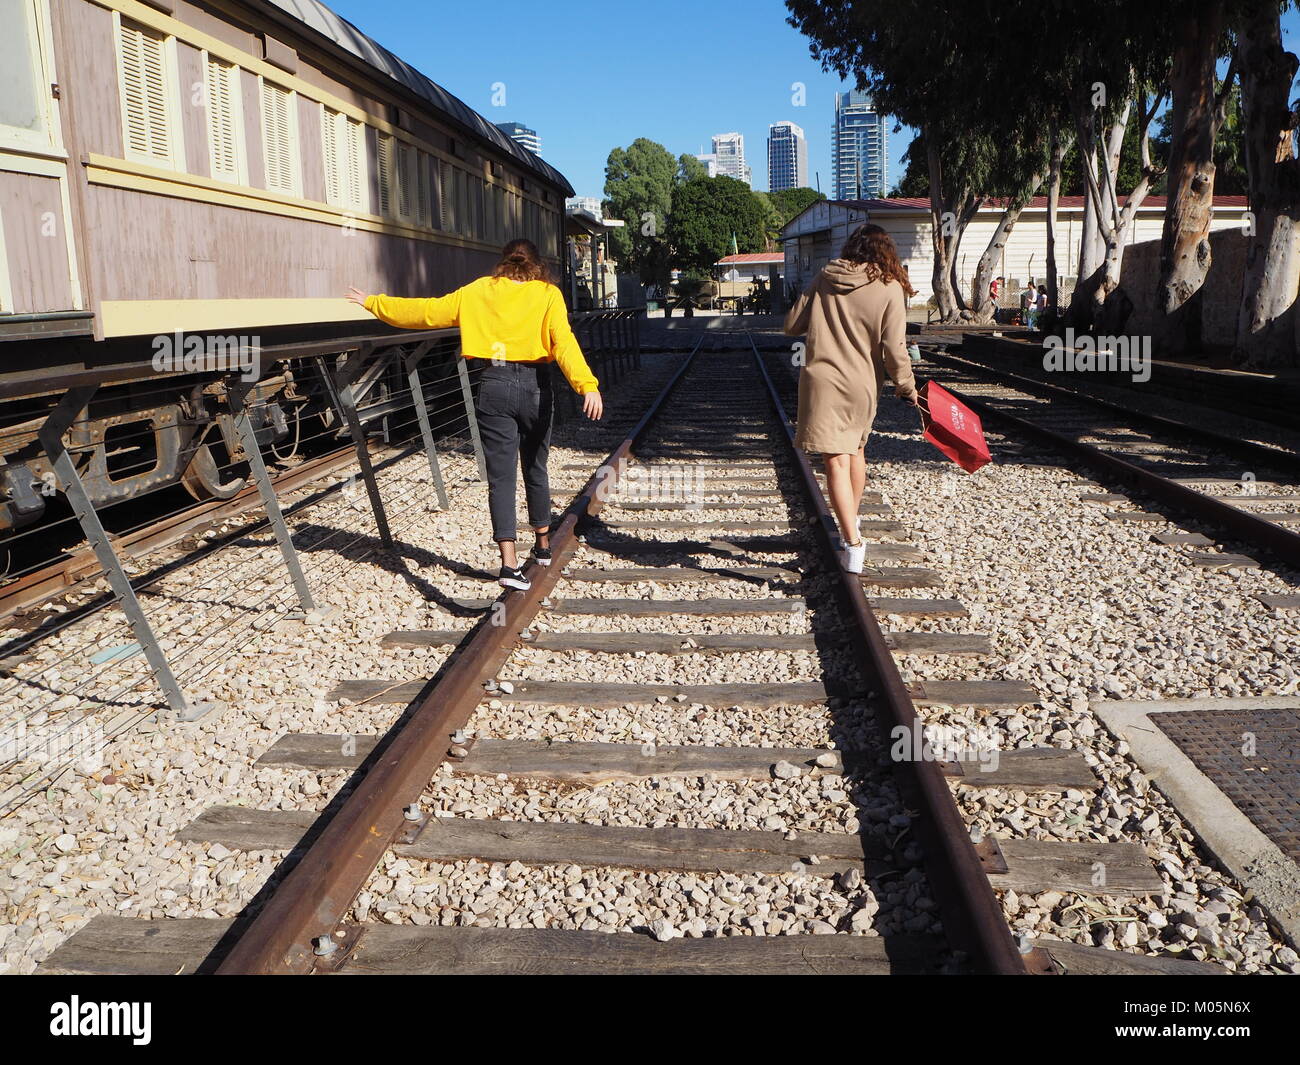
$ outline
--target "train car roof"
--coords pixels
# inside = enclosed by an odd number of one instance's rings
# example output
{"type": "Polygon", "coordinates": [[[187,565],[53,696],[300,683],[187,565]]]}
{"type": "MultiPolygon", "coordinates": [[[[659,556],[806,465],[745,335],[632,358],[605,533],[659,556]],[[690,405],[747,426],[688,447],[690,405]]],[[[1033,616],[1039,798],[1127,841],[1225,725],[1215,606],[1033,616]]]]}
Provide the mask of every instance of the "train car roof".
{"type": "Polygon", "coordinates": [[[516,142],[476,111],[317,0],[261,0],[267,5],[275,8],[325,37],[449,115],[484,140],[517,159],[525,166],[572,195],[574,190],[562,173],[516,142]]]}

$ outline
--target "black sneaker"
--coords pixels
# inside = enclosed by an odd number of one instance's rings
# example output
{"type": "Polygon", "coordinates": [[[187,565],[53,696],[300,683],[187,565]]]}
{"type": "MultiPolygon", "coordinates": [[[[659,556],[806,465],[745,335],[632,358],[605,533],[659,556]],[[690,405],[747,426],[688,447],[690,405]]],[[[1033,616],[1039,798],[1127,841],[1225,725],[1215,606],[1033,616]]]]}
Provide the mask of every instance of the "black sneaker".
{"type": "Polygon", "coordinates": [[[530,589],[531,581],[524,574],[521,568],[512,568],[503,566],[500,570],[498,582],[502,587],[523,591],[530,589]]]}
{"type": "Polygon", "coordinates": [[[531,557],[539,566],[550,566],[552,559],[552,554],[549,548],[543,548],[535,545],[531,552],[531,557]]]}

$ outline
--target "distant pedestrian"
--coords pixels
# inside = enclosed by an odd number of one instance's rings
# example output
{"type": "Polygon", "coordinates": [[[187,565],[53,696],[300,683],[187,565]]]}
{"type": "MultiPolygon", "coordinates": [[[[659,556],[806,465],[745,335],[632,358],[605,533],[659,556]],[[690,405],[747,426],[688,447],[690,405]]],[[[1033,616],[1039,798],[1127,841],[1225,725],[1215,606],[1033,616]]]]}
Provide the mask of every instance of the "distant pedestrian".
{"type": "Polygon", "coordinates": [[[463,356],[484,361],[475,404],[489,482],[488,496],[493,538],[499,549],[502,562],[498,583],[505,588],[527,590],[532,582],[520,566],[516,550],[516,469],[522,464],[529,521],[535,534],[534,563],[549,566],[551,498],[547,469],[552,415],[552,397],[548,363],[555,361],[574,390],[583,396],[583,413],[595,421],[604,410],[597,384],[570,326],[563,296],[551,281],[536,245],[524,238],[507,242],[491,275],[480,278],[444,296],[411,299],[367,294],[353,288],[347,296],[388,324],[402,328],[426,330],[460,326],[463,356]]]}
{"type": "Polygon", "coordinates": [[[993,318],[995,322],[998,320],[998,313],[1000,305],[1000,300],[1001,292],[1004,281],[1003,276],[999,276],[990,283],[989,290],[989,297],[992,303],[993,309],[993,318]]]}
{"type": "Polygon", "coordinates": [[[1021,322],[1027,326],[1031,324],[1031,318],[1036,307],[1037,293],[1032,281],[1028,281],[1020,296],[1021,322]]]}
{"type": "Polygon", "coordinates": [[[916,406],[919,400],[907,348],[905,296],[914,295],[889,234],[876,224],[860,224],[849,237],[838,259],[830,260],[792,307],[782,326],[786,335],[807,335],[806,362],[800,374],[796,442],[802,450],[823,455],[829,498],[841,528],[842,566],[850,573],[861,573],[865,562],[865,546],[859,530],[858,516],[866,482],[866,463],[864,450],[876,413],[877,400],[886,376],[893,380],[897,397],[916,406]]]}
{"type": "Polygon", "coordinates": [[[1045,285],[1039,284],[1037,292],[1034,314],[1034,327],[1038,328],[1045,318],[1048,309],[1049,301],[1048,292],[1045,285]]]}

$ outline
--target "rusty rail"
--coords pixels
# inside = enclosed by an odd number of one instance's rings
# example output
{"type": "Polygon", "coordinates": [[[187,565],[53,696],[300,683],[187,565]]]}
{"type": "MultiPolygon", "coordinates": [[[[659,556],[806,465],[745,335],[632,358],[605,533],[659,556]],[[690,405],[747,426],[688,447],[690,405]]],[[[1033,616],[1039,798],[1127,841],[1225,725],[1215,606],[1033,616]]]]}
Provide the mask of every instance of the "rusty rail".
{"type": "Polygon", "coordinates": [[[222,960],[217,974],[296,974],[312,970],[315,940],[332,935],[368,878],[405,824],[404,809],[417,801],[440,763],[447,757],[453,733],[464,725],[484,696],[484,686],[519,643],[519,634],[529,625],[579,546],[578,527],[587,515],[597,514],[652,422],[688,370],[703,341],[703,335],[626,438],[610,454],[564,512],[552,538],[553,564],[547,568],[532,567],[532,586],[527,592],[507,591],[497,601],[505,610],[492,610],[460,648],[438,682],[424,694],[412,714],[388,736],[361,780],[222,960]]]}
{"type": "MultiPolygon", "coordinates": [[[[1246,542],[1266,549],[1293,566],[1300,566],[1300,533],[1137,465],[1107,451],[1001,409],[949,386],[945,386],[980,416],[1009,424],[1022,434],[1069,454],[1075,455],[1119,480],[1132,484],[1161,502],[1246,542]]],[[[1173,431],[1181,431],[1195,439],[1205,438],[1222,445],[1223,439],[1218,434],[1156,416],[1124,411],[1135,419],[1154,421],[1173,431]]],[[[1246,441],[1230,441],[1244,450],[1253,449],[1252,453],[1279,466],[1296,465],[1296,455],[1246,441]]],[[[1107,407],[1114,406],[1049,384],[1029,381],[1050,394],[1063,392],[1071,400],[1107,407]]],[[[978,366],[996,376],[1016,376],[978,366]]]]}
{"type": "MultiPolygon", "coordinates": [[[[945,916],[944,925],[952,944],[967,951],[979,972],[1003,975],[1026,975],[1028,971],[939,765],[935,761],[915,760],[897,762],[897,780],[907,806],[925,814],[913,823],[925,855],[927,875],[945,916]]],[[[799,471],[819,541],[834,573],[838,574],[841,599],[847,608],[850,636],[859,663],[878,696],[877,713],[887,744],[891,731],[902,726],[911,735],[919,724],[915,707],[858,578],[840,568],[832,540],[838,528],[805,453],[795,446],[793,428],[751,333],[747,335],[761,377],[765,384],[792,458],[799,471]]]]}

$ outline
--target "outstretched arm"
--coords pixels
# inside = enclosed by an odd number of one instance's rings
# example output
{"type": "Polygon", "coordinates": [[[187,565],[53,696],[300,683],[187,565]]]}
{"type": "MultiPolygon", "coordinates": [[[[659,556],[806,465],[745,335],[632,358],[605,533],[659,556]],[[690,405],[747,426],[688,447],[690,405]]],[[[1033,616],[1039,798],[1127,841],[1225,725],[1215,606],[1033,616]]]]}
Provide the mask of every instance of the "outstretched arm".
{"type": "Polygon", "coordinates": [[[460,298],[460,288],[442,297],[418,298],[401,298],[378,294],[367,294],[355,288],[351,288],[346,297],[349,301],[360,305],[388,324],[399,328],[416,329],[429,329],[449,328],[459,324],[460,298]]]}

